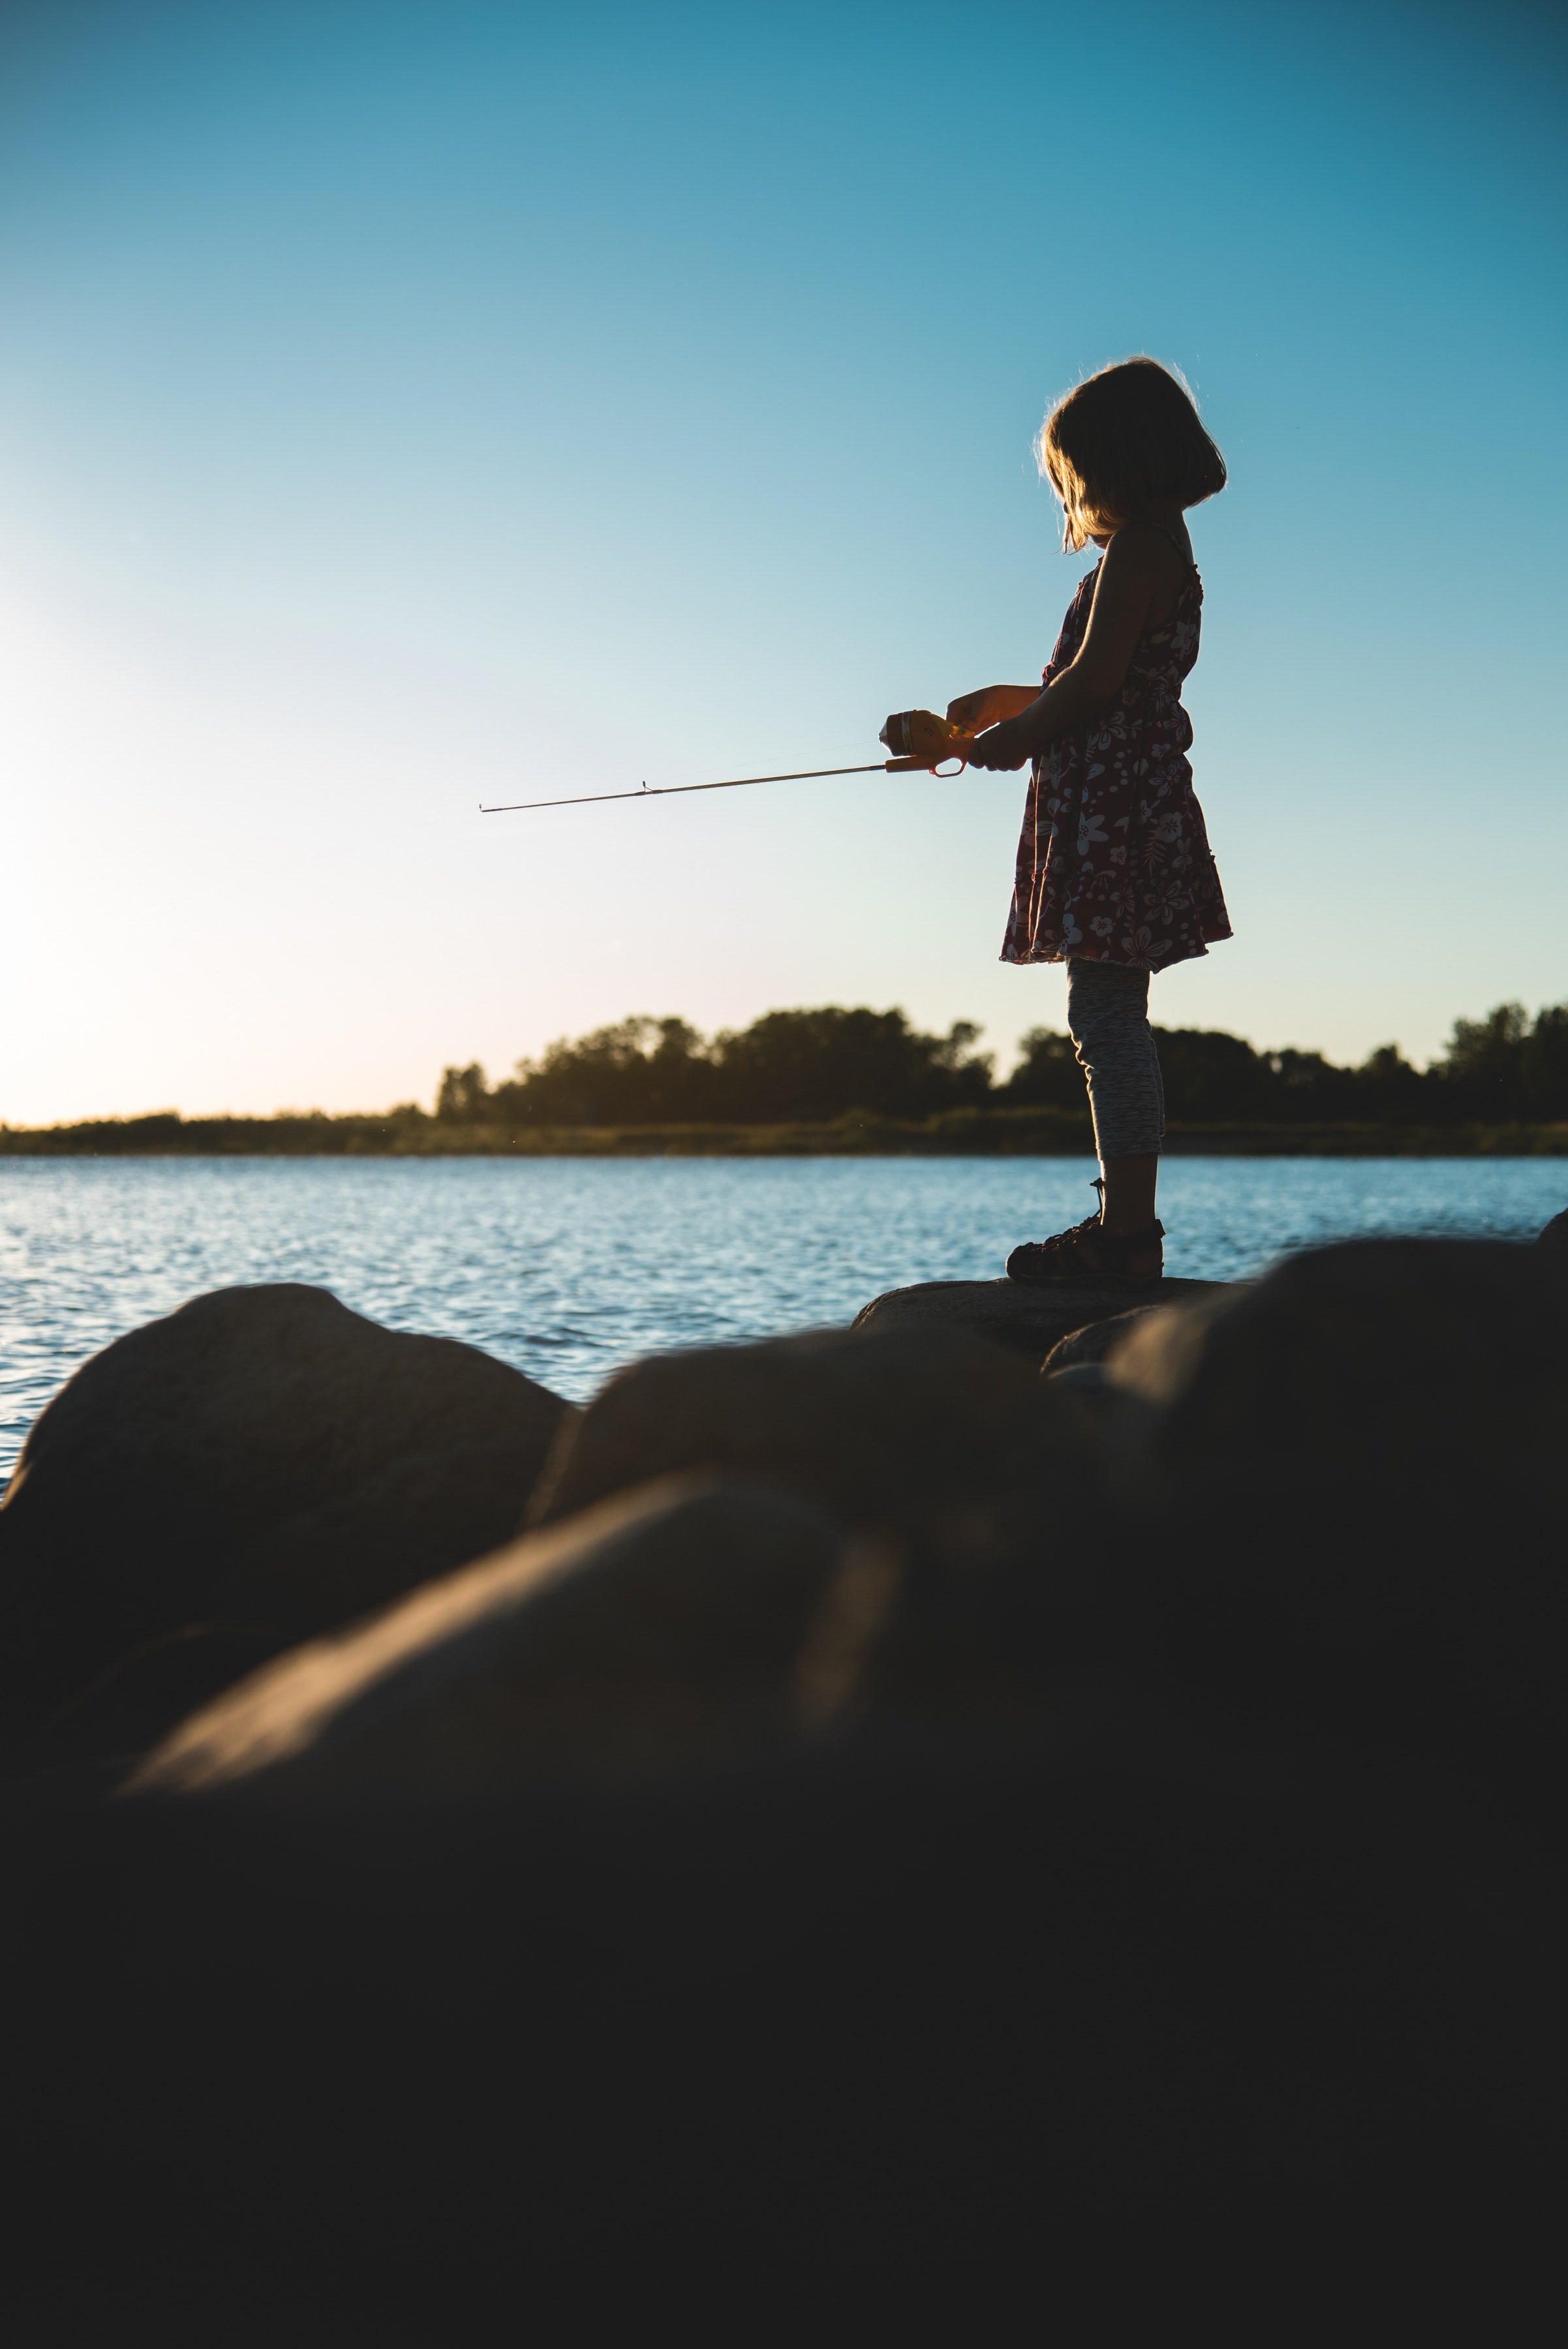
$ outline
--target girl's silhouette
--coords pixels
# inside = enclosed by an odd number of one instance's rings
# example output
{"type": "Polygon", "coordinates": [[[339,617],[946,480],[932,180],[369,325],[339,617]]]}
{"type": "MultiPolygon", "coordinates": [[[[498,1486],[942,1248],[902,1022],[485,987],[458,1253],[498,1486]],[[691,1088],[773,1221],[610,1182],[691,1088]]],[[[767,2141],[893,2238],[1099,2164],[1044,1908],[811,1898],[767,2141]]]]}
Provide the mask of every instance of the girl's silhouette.
{"type": "Polygon", "coordinates": [[[1227,470],[1182,384],[1156,362],[1140,357],[1085,380],[1054,409],[1039,435],[1038,460],[1064,509],[1064,547],[1075,552],[1091,541],[1105,551],[1073,598],[1042,686],[995,686],[959,698],[947,715],[967,731],[983,728],[970,754],[973,765],[1002,771],[1033,763],[1002,960],[1068,964],[1068,1028],[1085,1073],[1100,1170],[1100,1214],[1048,1239],[1014,1247],[1006,1266],[1012,1278],[1054,1284],[1157,1281],[1163,1270],[1163,1227],[1154,1215],[1164,1095],[1147,1009],[1149,976],[1232,934],[1186,755],[1193,735],[1179,693],[1198,656],[1202,594],[1183,512],[1224,487],[1227,470]]]}

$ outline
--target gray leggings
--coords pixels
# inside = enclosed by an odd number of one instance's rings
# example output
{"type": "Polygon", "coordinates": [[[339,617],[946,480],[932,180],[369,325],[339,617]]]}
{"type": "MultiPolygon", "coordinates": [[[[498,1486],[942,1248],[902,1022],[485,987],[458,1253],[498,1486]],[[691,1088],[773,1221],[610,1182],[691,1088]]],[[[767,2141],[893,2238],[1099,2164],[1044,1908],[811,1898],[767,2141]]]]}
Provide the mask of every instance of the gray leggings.
{"type": "Polygon", "coordinates": [[[1077,1059],[1085,1072],[1096,1152],[1100,1159],[1158,1152],[1164,1133],[1164,1096],[1157,1050],[1147,1018],[1149,973],[1139,969],[1071,957],[1068,961],[1067,1019],[1077,1059]]]}

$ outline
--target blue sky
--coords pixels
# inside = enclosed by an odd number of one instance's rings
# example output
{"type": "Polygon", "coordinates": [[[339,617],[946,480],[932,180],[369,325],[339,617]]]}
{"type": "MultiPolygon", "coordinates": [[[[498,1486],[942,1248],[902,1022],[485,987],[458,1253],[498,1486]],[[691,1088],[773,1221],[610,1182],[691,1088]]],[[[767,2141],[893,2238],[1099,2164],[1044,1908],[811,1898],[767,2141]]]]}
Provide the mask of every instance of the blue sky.
{"type": "Polygon", "coordinates": [[[478,802],[870,759],[885,711],[1039,671],[1075,581],[1028,447],[1047,399],[1106,360],[1143,348],[1183,368],[1231,466],[1232,488],[1192,519],[1208,597],[1193,759],[1238,936],[1158,983],[1155,1017],[1354,1056],[1391,1037],[1423,1059],[1460,1013],[1568,998],[1568,828],[1559,708],[1564,631],[1564,27],[1558,11],[1518,6],[790,6],[206,5],[12,4],[0,16],[0,744],[6,802],[0,1116],[16,1122],[148,1108],[351,1107],[430,1094],[443,1062],[480,1057],[496,1072],[553,1037],[638,1009],[732,1025],[778,1004],[900,1002],[924,1025],[977,1018],[1003,1061],[1021,1030],[1062,1021],[1063,975],[998,964],[1023,779],[855,780],[489,820],[478,802]]]}

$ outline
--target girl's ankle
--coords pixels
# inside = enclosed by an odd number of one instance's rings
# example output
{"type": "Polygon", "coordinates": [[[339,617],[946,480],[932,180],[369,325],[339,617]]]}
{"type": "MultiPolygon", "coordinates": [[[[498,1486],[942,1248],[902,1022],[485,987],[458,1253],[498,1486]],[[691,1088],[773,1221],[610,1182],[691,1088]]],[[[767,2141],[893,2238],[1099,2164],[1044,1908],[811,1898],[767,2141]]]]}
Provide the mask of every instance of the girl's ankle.
{"type": "Polygon", "coordinates": [[[1151,1230],[1156,1222],[1156,1198],[1159,1164],[1158,1153],[1102,1159],[1102,1172],[1095,1185],[1100,1199],[1100,1219],[1106,1239],[1119,1241],[1151,1230]]]}
{"type": "Polygon", "coordinates": [[[1162,1239],[1158,1226],[1153,1232],[1135,1236],[1126,1244],[1106,1249],[1107,1268],[1114,1276],[1137,1281],[1155,1281],[1162,1278],[1164,1268],[1162,1239]]]}

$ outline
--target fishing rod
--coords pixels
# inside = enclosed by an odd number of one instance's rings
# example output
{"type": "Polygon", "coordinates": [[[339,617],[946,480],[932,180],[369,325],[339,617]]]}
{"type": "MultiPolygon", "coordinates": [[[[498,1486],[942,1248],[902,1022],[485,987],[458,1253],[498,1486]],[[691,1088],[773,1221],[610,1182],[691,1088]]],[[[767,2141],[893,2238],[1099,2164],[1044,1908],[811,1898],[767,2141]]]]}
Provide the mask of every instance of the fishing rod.
{"type": "Polygon", "coordinates": [[[896,755],[885,761],[826,770],[801,771],[680,786],[649,787],[645,781],[638,791],[581,795],[502,805],[481,805],[481,813],[527,812],[535,809],[632,800],[720,789],[740,788],[792,780],[806,780],[877,771],[896,772],[929,771],[936,776],[944,763],[956,758],[960,763],[954,772],[962,771],[973,737],[930,711],[914,710],[890,715],[878,739],[896,755]]]}

